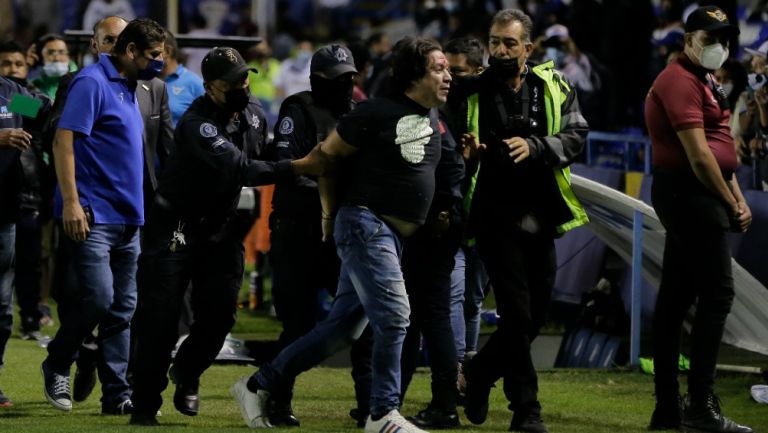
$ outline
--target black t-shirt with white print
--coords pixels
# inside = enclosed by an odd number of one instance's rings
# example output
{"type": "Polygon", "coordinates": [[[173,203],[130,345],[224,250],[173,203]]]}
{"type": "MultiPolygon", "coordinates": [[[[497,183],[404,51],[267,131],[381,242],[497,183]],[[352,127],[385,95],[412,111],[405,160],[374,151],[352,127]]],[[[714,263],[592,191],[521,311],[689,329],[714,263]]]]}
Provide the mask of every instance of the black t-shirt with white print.
{"type": "Polygon", "coordinates": [[[358,149],[345,166],[345,183],[347,187],[343,203],[367,207],[377,214],[393,216],[409,222],[424,223],[434,195],[435,185],[435,171],[441,152],[437,110],[425,108],[404,95],[393,97],[381,97],[366,101],[340,119],[336,130],[344,141],[358,149]]]}

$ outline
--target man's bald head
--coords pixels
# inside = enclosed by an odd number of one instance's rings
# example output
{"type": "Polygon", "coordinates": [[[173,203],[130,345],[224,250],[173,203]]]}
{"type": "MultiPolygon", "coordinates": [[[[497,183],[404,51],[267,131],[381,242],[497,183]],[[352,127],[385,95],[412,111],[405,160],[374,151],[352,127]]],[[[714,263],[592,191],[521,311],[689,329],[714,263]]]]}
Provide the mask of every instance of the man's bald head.
{"type": "Polygon", "coordinates": [[[108,16],[99,21],[94,25],[93,32],[93,36],[91,40],[91,49],[94,54],[110,54],[115,43],[119,35],[127,25],[127,22],[124,18],[116,16],[108,16]]]}

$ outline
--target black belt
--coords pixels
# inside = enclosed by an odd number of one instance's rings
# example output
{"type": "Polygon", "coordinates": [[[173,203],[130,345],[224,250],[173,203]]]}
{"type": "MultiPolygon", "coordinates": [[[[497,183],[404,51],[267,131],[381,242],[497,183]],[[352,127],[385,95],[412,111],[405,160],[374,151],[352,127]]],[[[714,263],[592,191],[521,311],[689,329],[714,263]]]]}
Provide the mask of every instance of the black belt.
{"type": "Polygon", "coordinates": [[[214,215],[196,216],[192,217],[184,214],[166,198],[156,192],[154,199],[155,207],[165,212],[174,219],[180,220],[192,228],[198,228],[204,230],[210,230],[214,232],[221,230],[226,224],[230,220],[231,216],[221,215],[214,215]]]}

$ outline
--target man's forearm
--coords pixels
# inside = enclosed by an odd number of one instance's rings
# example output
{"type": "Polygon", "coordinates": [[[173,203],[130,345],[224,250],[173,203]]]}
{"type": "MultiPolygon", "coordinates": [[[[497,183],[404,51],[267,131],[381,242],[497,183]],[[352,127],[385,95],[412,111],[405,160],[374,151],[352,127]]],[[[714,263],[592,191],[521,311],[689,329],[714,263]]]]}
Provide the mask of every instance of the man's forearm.
{"type": "Polygon", "coordinates": [[[73,132],[66,130],[58,129],[55,136],[53,144],[53,152],[57,179],[61,192],[63,203],[78,203],[79,201],[75,177],[75,165],[73,149],[73,132]]]}
{"type": "Polygon", "coordinates": [[[733,195],[737,202],[740,203],[745,203],[746,201],[741,191],[737,180],[735,174],[730,181],[731,186],[733,195]]]}
{"type": "Polygon", "coordinates": [[[702,158],[691,162],[691,166],[696,176],[701,183],[711,191],[717,195],[732,207],[735,207],[738,201],[727,184],[713,155],[711,154],[705,154],[702,158]]]}
{"type": "Polygon", "coordinates": [[[334,218],[338,207],[337,198],[337,178],[330,176],[323,176],[318,179],[318,189],[320,196],[322,214],[322,218],[326,219],[330,219],[334,218]]]}

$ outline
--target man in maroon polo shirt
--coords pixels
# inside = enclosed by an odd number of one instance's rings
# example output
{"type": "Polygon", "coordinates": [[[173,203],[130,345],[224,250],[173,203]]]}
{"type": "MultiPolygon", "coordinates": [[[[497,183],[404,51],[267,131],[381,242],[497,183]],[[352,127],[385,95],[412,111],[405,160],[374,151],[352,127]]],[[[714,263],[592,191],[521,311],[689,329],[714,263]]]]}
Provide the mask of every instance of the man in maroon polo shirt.
{"type": "Polygon", "coordinates": [[[720,414],[719,401],[714,394],[715,365],[726,318],[730,311],[734,295],[730,250],[727,237],[728,230],[746,232],[751,222],[751,214],[733,174],[738,164],[728,124],[731,114],[724,93],[712,74],[728,58],[728,39],[739,31],[718,7],[706,6],[693,10],[685,23],[685,51],[658,76],[646,98],[646,123],[652,140],[654,173],[652,192],[653,205],[667,232],[661,282],[653,323],[656,405],[649,428],[655,430],[682,428],[684,431],[750,433],[752,429],[738,424],[720,414]],[[688,377],[688,396],[684,404],[679,394],[678,371],[681,327],[688,310],[695,301],[696,312],[691,335],[691,368],[688,377]]]}

